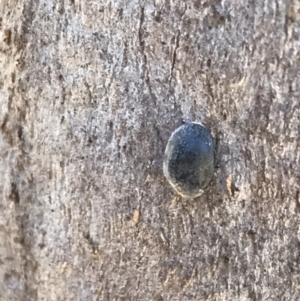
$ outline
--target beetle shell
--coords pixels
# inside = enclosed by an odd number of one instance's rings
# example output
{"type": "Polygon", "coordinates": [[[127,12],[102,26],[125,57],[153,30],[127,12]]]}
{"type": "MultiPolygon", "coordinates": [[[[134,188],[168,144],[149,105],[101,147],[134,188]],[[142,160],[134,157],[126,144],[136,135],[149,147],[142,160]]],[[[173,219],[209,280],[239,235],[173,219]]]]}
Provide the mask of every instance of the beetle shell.
{"type": "Polygon", "coordinates": [[[203,193],[203,189],[208,185],[212,178],[214,173],[214,145],[210,130],[205,127],[200,123],[191,122],[183,125],[176,129],[170,137],[166,147],[163,166],[163,171],[165,176],[175,190],[183,197],[195,198],[203,193]]]}

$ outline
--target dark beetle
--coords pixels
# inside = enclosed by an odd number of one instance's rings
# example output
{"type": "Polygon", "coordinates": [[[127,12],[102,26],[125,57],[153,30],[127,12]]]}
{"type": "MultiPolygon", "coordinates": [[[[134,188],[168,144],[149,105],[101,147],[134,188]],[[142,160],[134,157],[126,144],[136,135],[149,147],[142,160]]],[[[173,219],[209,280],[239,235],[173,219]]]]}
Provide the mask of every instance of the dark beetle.
{"type": "Polygon", "coordinates": [[[164,174],[174,189],[183,197],[195,198],[203,193],[203,189],[208,185],[212,178],[214,173],[214,146],[213,139],[209,130],[200,123],[189,122],[176,129],[171,136],[166,147],[163,168],[164,174]]]}

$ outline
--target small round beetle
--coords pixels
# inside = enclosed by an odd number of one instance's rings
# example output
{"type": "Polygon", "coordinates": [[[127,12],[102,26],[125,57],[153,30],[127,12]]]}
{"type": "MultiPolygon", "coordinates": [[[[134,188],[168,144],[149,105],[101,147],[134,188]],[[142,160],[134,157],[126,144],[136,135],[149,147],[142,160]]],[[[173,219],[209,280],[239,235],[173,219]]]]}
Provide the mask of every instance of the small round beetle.
{"type": "Polygon", "coordinates": [[[203,189],[208,185],[212,178],[214,173],[214,146],[213,139],[209,130],[200,123],[190,122],[181,126],[174,131],[168,141],[165,152],[163,167],[163,171],[165,176],[177,193],[184,197],[193,198],[199,196],[203,193],[203,189]]]}

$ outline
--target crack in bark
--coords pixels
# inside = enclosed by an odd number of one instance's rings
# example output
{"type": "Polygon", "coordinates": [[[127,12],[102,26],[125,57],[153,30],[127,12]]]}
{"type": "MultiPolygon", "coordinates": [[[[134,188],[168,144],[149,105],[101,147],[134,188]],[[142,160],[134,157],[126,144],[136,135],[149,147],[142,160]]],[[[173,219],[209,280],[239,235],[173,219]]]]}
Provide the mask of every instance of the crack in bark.
{"type": "Polygon", "coordinates": [[[169,83],[171,83],[173,77],[173,73],[175,66],[177,54],[177,51],[179,47],[179,45],[181,30],[180,32],[182,20],[185,14],[187,9],[187,5],[185,3],[184,10],[180,18],[180,29],[179,29],[175,38],[175,48],[172,55],[172,59],[170,75],[169,83]]]}
{"type": "MultiPolygon", "coordinates": [[[[185,4],[183,13],[182,14],[180,18],[180,24],[179,28],[175,37],[175,46],[174,50],[172,54],[172,59],[170,72],[169,83],[169,87],[168,100],[170,96],[170,94],[171,84],[175,67],[177,55],[177,52],[179,48],[179,44],[180,40],[181,30],[182,20],[185,14],[187,9],[187,5],[185,4]]],[[[175,101],[174,105],[177,109],[177,105],[175,101]]]]}
{"type": "Polygon", "coordinates": [[[93,104],[93,98],[92,93],[90,89],[90,85],[86,82],[88,81],[84,81],[84,83],[83,83],[86,88],[88,93],[88,97],[91,104],[93,104]]]}
{"type": "Polygon", "coordinates": [[[141,7],[140,16],[139,30],[138,33],[139,42],[141,49],[142,54],[144,55],[144,42],[145,44],[143,37],[143,32],[142,28],[144,21],[144,7],[141,7]]]}
{"type": "Polygon", "coordinates": [[[172,61],[170,75],[169,83],[171,84],[171,83],[173,76],[174,67],[175,67],[177,51],[179,47],[180,30],[178,30],[178,32],[175,38],[175,48],[172,55],[172,61]]]}
{"type": "Polygon", "coordinates": [[[145,52],[145,43],[143,31],[142,27],[144,22],[145,15],[144,11],[144,7],[141,7],[140,15],[140,19],[138,35],[139,43],[143,60],[143,73],[142,77],[145,81],[149,91],[150,96],[154,103],[154,105],[156,105],[156,101],[155,96],[153,93],[150,83],[149,70],[147,66],[148,64],[147,56],[145,52]]]}

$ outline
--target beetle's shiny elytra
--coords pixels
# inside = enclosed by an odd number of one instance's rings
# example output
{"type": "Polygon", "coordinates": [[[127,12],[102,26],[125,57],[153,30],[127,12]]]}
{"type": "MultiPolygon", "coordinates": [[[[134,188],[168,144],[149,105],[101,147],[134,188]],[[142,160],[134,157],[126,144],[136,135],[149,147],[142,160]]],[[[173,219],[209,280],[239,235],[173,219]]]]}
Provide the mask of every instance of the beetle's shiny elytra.
{"type": "Polygon", "coordinates": [[[208,185],[212,178],[214,173],[214,143],[210,131],[200,123],[190,122],[192,123],[186,123],[175,130],[170,137],[166,147],[163,168],[164,174],[172,186],[178,193],[184,197],[195,198],[203,193],[203,189],[208,185]]]}

